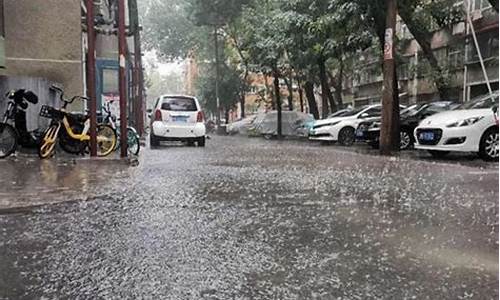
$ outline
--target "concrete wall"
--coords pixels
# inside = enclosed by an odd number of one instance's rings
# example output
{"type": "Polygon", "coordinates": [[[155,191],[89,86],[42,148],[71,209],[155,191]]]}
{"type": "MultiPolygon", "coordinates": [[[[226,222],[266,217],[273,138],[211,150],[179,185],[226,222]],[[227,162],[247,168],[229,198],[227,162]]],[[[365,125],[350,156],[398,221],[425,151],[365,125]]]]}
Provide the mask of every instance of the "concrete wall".
{"type": "MultiPolygon", "coordinates": [[[[39,100],[38,104],[29,103],[27,111],[27,126],[29,131],[33,131],[37,129],[43,130],[48,127],[50,120],[46,118],[39,117],[40,109],[42,105],[48,105],[59,108],[61,104],[58,97],[54,91],[49,88],[54,83],[42,78],[8,76],[10,77],[0,76],[0,94],[3,98],[6,93],[11,90],[24,89],[32,91],[38,96],[39,100]]],[[[3,112],[6,110],[7,100],[0,101],[0,110],[3,118],[3,112]]]]}
{"type": "Polygon", "coordinates": [[[41,78],[62,84],[68,95],[80,95],[84,93],[84,84],[82,68],[81,15],[80,0],[10,0],[4,2],[5,20],[5,30],[6,69],[1,71],[0,74],[11,76],[29,76],[41,78]]]}

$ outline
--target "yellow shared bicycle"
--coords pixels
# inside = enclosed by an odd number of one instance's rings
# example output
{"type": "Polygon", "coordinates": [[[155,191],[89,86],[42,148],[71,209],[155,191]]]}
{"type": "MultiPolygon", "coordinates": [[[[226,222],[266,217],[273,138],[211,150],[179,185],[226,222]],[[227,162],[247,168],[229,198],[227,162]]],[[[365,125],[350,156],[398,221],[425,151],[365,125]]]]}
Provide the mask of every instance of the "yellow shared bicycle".
{"type": "MultiPolygon", "coordinates": [[[[62,109],[57,109],[45,105],[41,107],[40,116],[52,119],[52,122],[44,134],[38,149],[39,157],[43,159],[47,159],[54,155],[58,140],[59,144],[64,151],[73,154],[84,154],[88,149],[90,140],[90,136],[88,133],[90,129],[90,119],[88,115],[71,113],[66,112],[67,105],[73,103],[76,99],[85,100],[89,100],[81,96],[76,96],[68,100],[64,98],[64,93],[60,88],[53,86],[52,88],[60,93],[60,98],[63,103],[62,109]]],[[[98,156],[106,156],[113,152],[117,143],[117,136],[116,132],[110,125],[100,124],[97,127],[97,152],[98,156]]]]}

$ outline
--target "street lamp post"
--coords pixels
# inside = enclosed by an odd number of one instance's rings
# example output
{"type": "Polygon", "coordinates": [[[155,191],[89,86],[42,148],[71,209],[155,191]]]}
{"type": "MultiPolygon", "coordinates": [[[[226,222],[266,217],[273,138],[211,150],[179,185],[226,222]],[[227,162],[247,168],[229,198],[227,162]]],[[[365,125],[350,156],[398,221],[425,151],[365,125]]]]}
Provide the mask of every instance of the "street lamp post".
{"type": "Polygon", "coordinates": [[[220,69],[219,71],[219,53],[218,32],[218,25],[214,25],[214,32],[215,54],[215,69],[216,77],[215,81],[216,111],[216,123],[218,128],[221,124],[221,115],[220,117],[221,111],[219,93],[220,69]]]}

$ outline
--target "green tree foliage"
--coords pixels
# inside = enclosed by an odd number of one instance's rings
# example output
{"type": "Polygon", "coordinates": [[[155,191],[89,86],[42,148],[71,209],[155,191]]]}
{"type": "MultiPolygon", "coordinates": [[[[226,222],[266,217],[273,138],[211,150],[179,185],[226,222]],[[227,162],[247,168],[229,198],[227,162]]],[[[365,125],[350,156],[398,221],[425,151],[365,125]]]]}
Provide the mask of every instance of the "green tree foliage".
{"type": "Polygon", "coordinates": [[[150,107],[154,104],[150,102],[152,102],[160,96],[166,94],[182,94],[183,88],[183,84],[182,79],[180,75],[175,73],[161,74],[157,69],[153,69],[148,72],[146,76],[146,84],[148,95],[149,102],[147,107],[150,107]]]}
{"type": "MultiPolygon", "coordinates": [[[[220,103],[225,112],[233,108],[235,103],[238,98],[242,83],[240,73],[227,65],[224,64],[221,68],[221,72],[219,88],[220,103]]],[[[197,94],[205,109],[214,114],[217,113],[215,89],[215,69],[209,65],[203,65],[200,69],[200,76],[197,82],[197,94]]]]}
{"type": "Polygon", "coordinates": [[[221,26],[229,23],[240,15],[244,6],[248,4],[251,0],[209,0],[211,1],[203,0],[187,0],[187,11],[191,20],[198,26],[221,26]]]}
{"type": "Polygon", "coordinates": [[[144,34],[144,43],[146,50],[157,50],[158,54],[163,58],[170,61],[186,57],[189,51],[198,46],[199,38],[199,31],[195,29],[194,25],[187,17],[185,12],[186,5],[184,0],[165,0],[161,1],[149,1],[143,11],[144,16],[143,19],[145,31],[144,34]]]}
{"type": "MultiPolygon", "coordinates": [[[[309,74],[309,80],[312,74],[317,74],[322,90],[322,104],[324,117],[329,114],[328,105],[334,112],[342,101],[340,94],[338,92],[336,102],[331,92],[331,88],[328,78],[328,66],[337,65],[341,66],[345,56],[359,49],[366,48],[371,42],[371,36],[364,30],[364,24],[357,16],[358,12],[353,4],[348,2],[325,0],[293,0],[283,2],[282,7],[283,13],[287,16],[283,19],[288,20],[287,27],[287,35],[291,37],[292,44],[289,48],[291,63],[300,74],[309,74]]],[[[342,82],[340,76],[335,84],[336,89],[342,89],[342,82]]]]}

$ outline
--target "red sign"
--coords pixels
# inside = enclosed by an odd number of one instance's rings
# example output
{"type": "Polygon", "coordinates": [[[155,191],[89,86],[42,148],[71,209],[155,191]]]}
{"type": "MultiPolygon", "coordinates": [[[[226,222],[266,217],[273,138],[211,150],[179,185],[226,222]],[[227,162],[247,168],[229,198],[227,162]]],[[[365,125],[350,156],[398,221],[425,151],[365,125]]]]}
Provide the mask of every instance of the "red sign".
{"type": "Polygon", "coordinates": [[[392,28],[387,28],[385,32],[385,36],[384,55],[384,60],[392,60],[393,58],[393,32],[392,28]]]}

